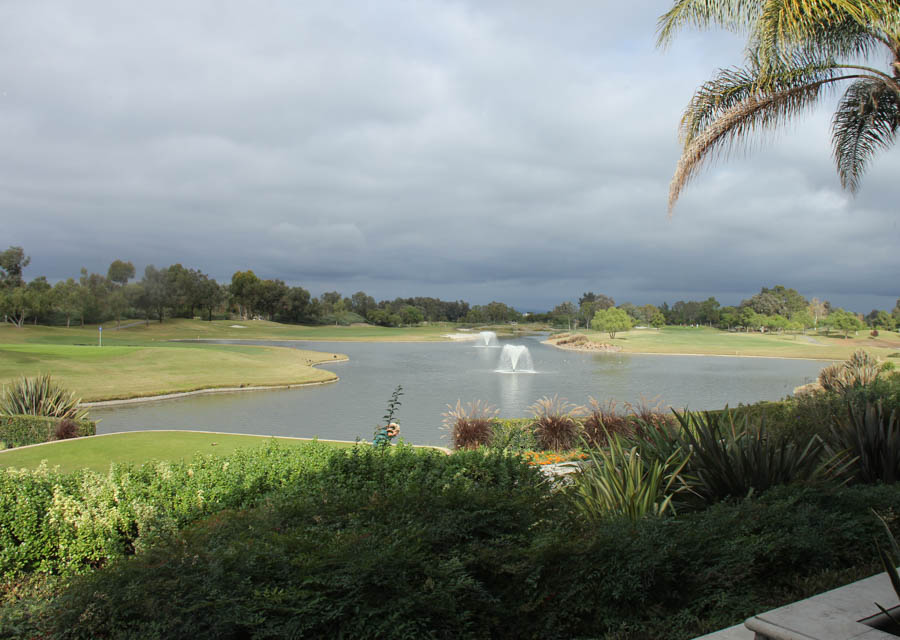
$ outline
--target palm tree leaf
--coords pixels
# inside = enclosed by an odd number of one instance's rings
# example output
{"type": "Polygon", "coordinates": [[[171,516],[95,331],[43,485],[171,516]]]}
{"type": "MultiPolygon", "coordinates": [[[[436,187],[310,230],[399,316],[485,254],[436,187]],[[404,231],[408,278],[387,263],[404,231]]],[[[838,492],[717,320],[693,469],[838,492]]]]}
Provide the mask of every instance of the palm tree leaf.
{"type": "Polygon", "coordinates": [[[703,29],[715,26],[736,32],[752,32],[761,29],[775,35],[782,42],[802,42],[824,25],[828,27],[850,20],[869,29],[873,26],[891,29],[896,26],[898,18],[896,14],[898,4],[896,0],[677,0],[671,9],[658,20],[658,46],[664,46],[670,42],[677,31],[686,26],[692,26],[703,29]]]}
{"type": "Polygon", "coordinates": [[[685,146],[670,185],[669,200],[670,215],[683,188],[696,174],[706,160],[720,152],[747,138],[750,134],[763,129],[774,128],[816,101],[823,86],[835,79],[828,76],[814,81],[767,93],[752,93],[720,114],[685,146]]]}
{"type": "Polygon", "coordinates": [[[879,150],[889,148],[894,141],[900,122],[900,101],[895,91],[879,80],[866,78],[852,83],[843,94],[832,121],[832,140],[837,168],[843,186],[853,192],[858,190],[862,174],[872,156],[879,150]]]}

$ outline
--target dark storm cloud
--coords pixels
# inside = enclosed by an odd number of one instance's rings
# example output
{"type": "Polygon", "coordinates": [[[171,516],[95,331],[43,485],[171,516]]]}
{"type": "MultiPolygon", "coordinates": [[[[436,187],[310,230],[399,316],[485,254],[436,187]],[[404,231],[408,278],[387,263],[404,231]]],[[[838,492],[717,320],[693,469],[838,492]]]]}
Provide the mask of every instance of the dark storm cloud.
{"type": "Polygon", "coordinates": [[[597,2],[517,3],[384,2],[371,9],[352,3],[160,2],[145,6],[93,0],[72,4],[38,0],[1,7],[0,66],[0,205],[4,245],[22,244],[34,258],[28,275],[75,276],[82,265],[101,272],[116,257],[156,266],[180,262],[227,281],[235,270],[248,268],[313,290],[365,291],[377,296],[434,295],[478,303],[498,299],[529,309],[543,309],[592,289],[637,303],[715,296],[734,304],[766,285],[781,284],[861,310],[892,306],[897,294],[896,151],[879,156],[856,199],[841,191],[830,159],[827,110],[819,111],[760,151],[715,165],[688,188],[672,219],[665,217],[666,188],[678,155],[676,123],[692,91],[718,67],[740,63],[741,41],[728,35],[686,33],[665,53],[653,48],[655,20],[668,6],[656,1],[616,10],[597,2]]]}

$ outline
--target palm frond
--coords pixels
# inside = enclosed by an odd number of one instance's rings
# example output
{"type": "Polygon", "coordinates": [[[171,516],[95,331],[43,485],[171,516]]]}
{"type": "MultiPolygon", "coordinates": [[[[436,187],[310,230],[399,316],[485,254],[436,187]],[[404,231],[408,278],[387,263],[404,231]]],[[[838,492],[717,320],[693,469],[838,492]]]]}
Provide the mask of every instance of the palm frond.
{"type": "Polygon", "coordinates": [[[858,190],[862,175],[869,161],[877,151],[889,148],[894,142],[900,123],[900,102],[895,92],[880,80],[865,78],[855,82],[848,87],[839,103],[832,122],[834,155],[842,185],[853,193],[858,190]]]}
{"type": "Polygon", "coordinates": [[[818,99],[821,89],[835,78],[824,77],[817,80],[766,93],[753,92],[721,113],[685,146],[670,185],[669,198],[669,209],[670,215],[683,188],[696,174],[707,159],[746,139],[750,134],[763,129],[775,128],[789,118],[811,105],[818,99]]]}
{"type": "Polygon", "coordinates": [[[686,148],[695,137],[721,116],[755,95],[788,90],[834,76],[835,66],[833,60],[814,57],[802,51],[796,51],[780,60],[764,63],[758,58],[750,55],[747,68],[732,68],[720,70],[715,78],[703,84],[695,93],[682,118],[679,134],[682,143],[686,148]]]}
{"type": "Polygon", "coordinates": [[[828,28],[836,24],[851,21],[868,28],[891,28],[897,24],[897,0],[677,0],[671,9],[658,20],[658,46],[664,46],[670,42],[676,32],[686,26],[692,26],[703,29],[715,26],[736,32],[750,32],[761,30],[782,42],[802,42],[824,26],[828,28]]]}
{"type": "Polygon", "coordinates": [[[740,32],[751,28],[767,0],[722,0],[718,1],[702,0],[677,0],[671,9],[658,20],[658,46],[665,46],[671,41],[677,31],[686,26],[692,26],[703,29],[715,26],[731,31],[740,32]]]}

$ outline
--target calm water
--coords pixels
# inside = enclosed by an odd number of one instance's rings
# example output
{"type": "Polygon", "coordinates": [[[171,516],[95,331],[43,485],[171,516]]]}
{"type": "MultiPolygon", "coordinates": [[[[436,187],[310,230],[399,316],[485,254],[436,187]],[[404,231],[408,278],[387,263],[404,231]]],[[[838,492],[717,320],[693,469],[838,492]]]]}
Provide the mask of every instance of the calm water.
{"type": "Polygon", "coordinates": [[[586,404],[590,395],[601,401],[615,399],[619,404],[657,398],[664,406],[706,409],[785,397],[797,386],[814,380],[825,363],[812,361],[750,358],[569,353],[540,343],[540,336],[515,339],[514,343],[528,346],[537,373],[496,373],[501,348],[476,348],[470,343],[322,343],[233,341],[242,344],[270,344],[348,354],[350,361],[324,365],[341,377],[338,383],[297,389],[208,395],[91,410],[92,417],[103,419],[97,428],[100,433],[157,428],[196,429],[232,432],[341,439],[370,438],[395,387],[401,383],[404,391],[396,416],[403,438],[418,444],[445,444],[441,423],[446,404],[479,399],[497,406],[505,418],[529,415],[528,407],[542,396],[557,394],[579,404],[586,404]]]}

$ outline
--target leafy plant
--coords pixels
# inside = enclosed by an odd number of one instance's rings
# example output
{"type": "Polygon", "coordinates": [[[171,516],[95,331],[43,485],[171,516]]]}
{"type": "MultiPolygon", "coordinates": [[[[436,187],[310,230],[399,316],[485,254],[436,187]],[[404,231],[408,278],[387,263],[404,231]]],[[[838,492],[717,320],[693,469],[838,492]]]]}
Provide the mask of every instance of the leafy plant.
{"type": "Polygon", "coordinates": [[[577,419],[584,411],[582,407],[569,403],[565,398],[554,397],[542,397],[529,408],[534,414],[534,431],[539,447],[559,451],[571,449],[578,439],[581,427],[577,419]]]}
{"type": "Polygon", "coordinates": [[[876,380],[883,369],[882,363],[875,357],[862,350],[856,350],[845,363],[829,365],[821,371],[818,380],[824,390],[838,393],[844,393],[854,388],[868,386],[876,380]]]}
{"type": "Polygon", "coordinates": [[[383,417],[384,425],[377,425],[373,440],[373,446],[378,447],[383,447],[389,445],[394,437],[399,434],[399,426],[393,420],[396,411],[401,404],[399,397],[403,394],[401,385],[398,385],[393,392],[387,406],[386,414],[383,417]]]}
{"type": "Polygon", "coordinates": [[[854,470],[856,479],[865,483],[883,482],[891,484],[900,480],[900,418],[896,409],[887,410],[881,401],[872,403],[847,402],[847,415],[834,421],[831,432],[832,441],[835,446],[848,450],[855,458],[854,470]]]}
{"type": "Polygon", "coordinates": [[[641,457],[637,445],[626,449],[622,439],[616,434],[607,434],[608,447],[589,448],[590,464],[575,476],[574,505],[579,512],[590,521],[596,521],[608,516],[621,516],[634,521],[649,515],[661,516],[671,509],[674,496],[688,489],[688,484],[680,475],[690,459],[690,453],[683,453],[679,448],[663,460],[641,457]]]}
{"type": "Polygon", "coordinates": [[[0,414],[7,415],[30,415],[83,420],[87,418],[89,412],[85,409],[79,409],[80,399],[75,394],[62,388],[52,381],[50,374],[43,374],[36,377],[22,377],[4,388],[0,400],[0,414]]]}
{"type": "Polygon", "coordinates": [[[464,407],[459,399],[455,407],[447,405],[448,411],[444,413],[444,426],[449,432],[454,450],[465,449],[471,449],[489,445],[493,434],[491,419],[497,415],[498,410],[494,407],[478,400],[468,403],[464,407]]]}
{"type": "Polygon", "coordinates": [[[523,452],[533,450],[538,446],[532,427],[532,422],[528,419],[504,419],[494,418],[491,422],[492,434],[490,440],[490,446],[494,449],[513,452],[523,452]]]}
{"type": "Polygon", "coordinates": [[[637,440],[640,451],[650,459],[665,460],[680,451],[684,456],[690,451],[690,459],[684,470],[684,476],[691,486],[690,499],[697,498],[707,504],[729,498],[739,498],[761,492],[778,485],[794,483],[814,483],[831,479],[842,480],[847,478],[853,461],[843,452],[834,452],[819,436],[813,436],[802,446],[786,436],[770,437],[761,415],[754,424],[750,424],[750,414],[744,414],[741,425],[736,423],[734,414],[727,409],[722,412],[673,412],[679,426],[672,430],[647,426],[644,438],[637,440]]]}

